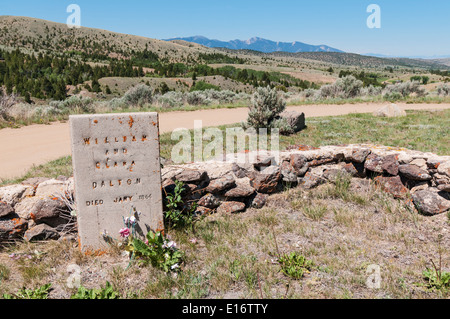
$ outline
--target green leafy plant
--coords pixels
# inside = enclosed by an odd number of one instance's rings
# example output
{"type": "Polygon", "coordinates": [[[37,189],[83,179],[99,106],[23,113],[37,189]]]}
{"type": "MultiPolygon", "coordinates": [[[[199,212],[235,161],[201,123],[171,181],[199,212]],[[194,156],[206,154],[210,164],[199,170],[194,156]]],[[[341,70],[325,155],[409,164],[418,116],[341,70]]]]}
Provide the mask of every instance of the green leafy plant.
{"type": "Polygon", "coordinates": [[[47,284],[35,289],[31,289],[23,288],[16,293],[12,295],[10,294],[4,294],[3,297],[5,299],[48,299],[48,295],[52,288],[51,289],[52,284],[47,284]]]}
{"type": "Polygon", "coordinates": [[[185,190],[184,183],[175,180],[175,187],[173,193],[169,193],[166,197],[166,203],[165,220],[168,227],[177,228],[191,224],[192,224],[194,217],[193,213],[196,209],[196,203],[187,204],[183,201],[182,194],[185,190]]]}
{"type": "Polygon", "coordinates": [[[430,289],[434,289],[447,291],[450,287],[450,272],[442,271],[442,248],[441,244],[442,240],[442,236],[443,235],[439,234],[437,239],[438,243],[439,265],[437,267],[433,260],[429,260],[433,266],[433,269],[428,268],[423,272],[423,276],[427,283],[427,287],[430,289]]]}
{"type": "Polygon", "coordinates": [[[177,249],[175,242],[171,241],[164,236],[164,230],[154,232],[151,229],[144,238],[139,238],[136,230],[139,213],[133,207],[130,213],[132,217],[123,217],[124,227],[118,231],[123,241],[118,241],[110,236],[106,232],[102,234],[105,241],[117,249],[124,250],[129,253],[130,259],[130,263],[128,267],[130,267],[134,261],[138,261],[140,264],[147,265],[151,265],[156,268],[162,269],[166,272],[179,271],[183,253],[177,249]]]}
{"type": "Polygon", "coordinates": [[[437,240],[438,242],[439,263],[437,267],[433,260],[430,261],[433,267],[433,269],[428,268],[423,272],[423,276],[426,281],[427,279],[427,287],[432,290],[434,289],[446,291],[450,288],[450,272],[446,272],[442,270],[442,249],[441,242],[443,237],[440,233],[437,240]]]}
{"type": "Polygon", "coordinates": [[[285,275],[294,279],[301,279],[304,275],[304,274],[308,272],[312,269],[313,265],[312,261],[307,259],[302,255],[292,252],[293,253],[281,255],[278,260],[281,266],[281,270],[285,275]]]}
{"type": "Polygon", "coordinates": [[[138,238],[133,238],[127,248],[138,261],[142,264],[147,265],[149,264],[166,272],[175,272],[179,271],[183,256],[182,252],[177,249],[175,243],[166,239],[161,232],[154,232],[150,231],[147,235],[147,240],[145,242],[138,238]]]}
{"type": "Polygon", "coordinates": [[[105,287],[98,289],[88,289],[82,286],[78,288],[78,289],[77,293],[71,296],[71,299],[98,299],[96,300],[103,299],[120,299],[120,297],[119,293],[115,291],[112,285],[108,282],[107,281],[105,287]]]}
{"type": "Polygon", "coordinates": [[[427,268],[423,273],[423,277],[427,282],[427,286],[429,289],[446,290],[450,288],[450,272],[444,272],[441,270],[435,268],[433,269],[427,268]]]}

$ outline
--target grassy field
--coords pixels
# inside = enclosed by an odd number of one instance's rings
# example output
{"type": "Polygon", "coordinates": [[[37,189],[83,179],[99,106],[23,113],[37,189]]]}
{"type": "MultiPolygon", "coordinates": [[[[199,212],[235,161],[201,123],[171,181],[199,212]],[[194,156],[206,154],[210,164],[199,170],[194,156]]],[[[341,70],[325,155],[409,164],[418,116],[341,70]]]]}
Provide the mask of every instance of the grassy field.
{"type": "MultiPolygon", "coordinates": [[[[96,256],[81,253],[73,242],[20,243],[0,250],[0,294],[16,292],[24,286],[32,290],[52,282],[51,298],[69,298],[77,291],[66,286],[68,265],[75,264],[81,268],[81,284],[88,289],[104,287],[108,280],[121,298],[291,298],[295,299],[324,298],[448,298],[450,289],[438,287],[424,277],[424,271],[432,268],[432,263],[441,264],[442,272],[450,270],[449,243],[449,218],[446,214],[430,217],[420,215],[403,201],[394,199],[371,184],[349,179],[338,179],[335,184],[327,184],[310,191],[287,187],[283,193],[270,196],[267,205],[262,209],[249,209],[245,213],[232,215],[214,214],[195,222],[192,227],[167,231],[170,237],[184,253],[183,271],[175,276],[150,267],[141,267],[132,263],[116,248],[96,256]],[[381,284],[380,289],[371,289],[367,286],[370,264],[380,268],[381,284]],[[13,252],[17,258],[10,258],[13,252]]],[[[436,112],[408,112],[408,117],[387,119],[364,114],[308,119],[307,129],[295,135],[281,138],[280,144],[282,149],[295,143],[316,146],[349,143],[373,143],[432,152],[443,155],[450,155],[449,134],[450,110],[436,112]]],[[[67,157],[33,169],[24,178],[35,176],[53,177],[71,174],[71,158],[67,157]]],[[[168,133],[161,136],[161,155],[167,159],[174,144],[168,133]]]]}

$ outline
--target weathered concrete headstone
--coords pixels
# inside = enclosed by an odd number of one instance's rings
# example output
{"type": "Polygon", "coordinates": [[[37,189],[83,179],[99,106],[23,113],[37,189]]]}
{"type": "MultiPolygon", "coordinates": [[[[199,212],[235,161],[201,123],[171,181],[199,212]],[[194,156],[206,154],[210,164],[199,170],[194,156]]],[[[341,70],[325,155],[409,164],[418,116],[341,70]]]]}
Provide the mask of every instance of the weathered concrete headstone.
{"type": "Polygon", "coordinates": [[[119,230],[124,228],[123,217],[135,216],[138,220],[136,229],[139,235],[144,236],[151,230],[155,231],[163,229],[160,154],[158,113],[134,113],[132,114],[92,115],[70,116],[70,123],[72,143],[72,151],[79,237],[82,249],[100,249],[105,247],[106,243],[102,234],[107,234],[113,238],[119,238],[119,230]]]}

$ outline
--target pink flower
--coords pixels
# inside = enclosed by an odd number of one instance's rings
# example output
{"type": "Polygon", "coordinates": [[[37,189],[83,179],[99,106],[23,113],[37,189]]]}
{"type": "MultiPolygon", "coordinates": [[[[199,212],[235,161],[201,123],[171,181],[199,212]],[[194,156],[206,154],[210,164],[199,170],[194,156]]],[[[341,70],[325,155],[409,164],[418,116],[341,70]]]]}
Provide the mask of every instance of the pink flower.
{"type": "Polygon", "coordinates": [[[128,228],[124,228],[120,230],[119,233],[122,236],[120,237],[127,238],[130,236],[130,230],[128,228]]]}

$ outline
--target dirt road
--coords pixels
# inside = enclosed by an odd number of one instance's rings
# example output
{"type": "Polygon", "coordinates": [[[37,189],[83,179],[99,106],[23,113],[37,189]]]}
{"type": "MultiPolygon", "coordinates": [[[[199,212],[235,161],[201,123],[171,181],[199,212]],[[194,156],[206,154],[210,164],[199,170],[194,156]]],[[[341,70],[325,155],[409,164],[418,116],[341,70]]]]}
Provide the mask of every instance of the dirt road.
{"type": "MultiPolygon", "coordinates": [[[[6,179],[22,176],[34,165],[40,165],[52,160],[71,154],[69,127],[68,123],[57,123],[49,125],[34,125],[16,129],[0,129],[0,178],[6,179]]],[[[238,123],[247,119],[248,108],[238,108],[236,109],[222,109],[204,110],[189,112],[173,112],[160,114],[160,127],[161,133],[170,132],[177,128],[193,128],[195,120],[203,120],[203,127],[238,123]]],[[[384,104],[346,104],[342,105],[317,105],[295,106],[288,107],[289,110],[295,110],[304,112],[307,118],[312,117],[340,115],[355,113],[371,113],[381,108],[384,104]]],[[[450,108],[450,104],[404,104],[396,103],[399,107],[406,110],[445,109],[450,108]]]]}

